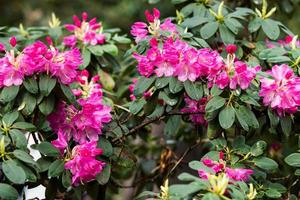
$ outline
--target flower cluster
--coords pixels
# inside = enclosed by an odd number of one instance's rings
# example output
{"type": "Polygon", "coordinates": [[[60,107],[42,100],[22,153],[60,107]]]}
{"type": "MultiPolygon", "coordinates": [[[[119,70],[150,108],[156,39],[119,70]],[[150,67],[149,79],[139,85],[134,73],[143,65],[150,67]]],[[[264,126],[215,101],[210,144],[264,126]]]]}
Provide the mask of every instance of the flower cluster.
{"type": "Polygon", "coordinates": [[[145,12],[146,18],[149,24],[149,25],[143,22],[136,22],[132,25],[131,30],[131,34],[135,37],[135,41],[138,42],[146,38],[147,40],[149,32],[153,37],[157,37],[161,35],[160,31],[168,32],[168,33],[172,35],[176,35],[177,34],[176,25],[171,22],[171,19],[166,19],[162,24],[161,22],[159,18],[160,18],[160,12],[155,7],[153,10],[153,14],[151,14],[147,9],[145,12]]]}
{"type": "MultiPolygon", "coordinates": [[[[215,83],[219,88],[223,89],[228,86],[232,89],[236,89],[238,85],[243,89],[247,89],[252,81],[256,76],[257,71],[260,70],[260,67],[251,68],[246,63],[236,60],[234,54],[237,49],[236,45],[228,45],[226,49],[228,54],[226,61],[221,57],[217,51],[213,51],[208,48],[198,49],[192,47],[187,43],[182,40],[176,35],[172,35],[168,37],[150,37],[149,42],[150,48],[146,51],[145,55],[134,53],[133,56],[138,62],[138,70],[140,74],[146,77],[149,77],[154,74],[159,77],[165,76],[168,77],[172,76],[183,82],[189,80],[193,82],[200,78],[206,78],[211,86],[215,83]]],[[[138,22],[133,25],[131,33],[136,37],[137,43],[142,39],[147,39],[148,32],[145,28],[148,27],[142,22],[144,29],[136,27],[140,27],[141,22],[138,22]]],[[[154,22],[159,21],[159,10],[154,9],[152,16],[146,11],[146,16],[149,22],[154,22]]],[[[172,28],[166,29],[173,32],[176,32],[176,26],[175,29],[172,28]]],[[[152,30],[151,25],[149,30],[152,30]]]]}
{"type": "Polygon", "coordinates": [[[40,41],[38,41],[24,48],[22,52],[15,52],[16,41],[14,37],[9,41],[11,45],[14,49],[6,50],[2,47],[5,52],[4,57],[0,58],[0,87],[7,86],[17,85],[21,85],[23,81],[25,76],[30,76],[36,73],[49,73],[53,76],[58,78],[63,84],[68,84],[72,83],[76,79],[78,66],[82,64],[82,60],[81,56],[80,51],[76,48],[62,52],[60,52],[54,47],[50,45],[49,49],[48,46],[40,41]]]}
{"type": "Polygon", "coordinates": [[[202,162],[204,165],[210,169],[209,171],[202,169],[198,170],[198,172],[199,176],[203,179],[207,179],[212,175],[218,174],[220,173],[224,173],[227,177],[233,181],[245,181],[249,180],[250,175],[253,174],[253,170],[249,169],[237,168],[232,168],[226,167],[226,162],[222,159],[224,159],[224,156],[222,152],[220,152],[219,161],[217,162],[207,158],[203,159],[202,162]]]}
{"type": "Polygon", "coordinates": [[[102,171],[105,165],[105,163],[96,159],[96,155],[97,156],[102,154],[102,150],[96,147],[98,142],[94,141],[90,141],[92,142],[87,142],[83,144],[75,146],[72,151],[72,159],[67,162],[66,161],[65,168],[70,170],[73,176],[72,178],[72,182],[74,185],[78,185],[79,183],[86,182],[90,181],[94,179],[98,173],[102,171]]]}
{"type": "Polygon", "coordinates": [[[68,31],[73,33],[73,34],[64,38],[63,43],[66,46],[70,47],[74,47],[78,41],[79,41],[86,45],[91,45],[104,44],[105,42],[105,36],[102,32],[102,26],[100,22],[99,21],[98,23],[96,18],[94,18],[87,22],[88,18],[88,14],[84,11],[82,14],[82,22],[75,14],[73,17],[74,24],[66,24],[65,27],[68,31]]]}
{"type": "Polygon", "coordinates": [[[271,77],[262,77],[260,81],[261,81],[261,88],[259,94],[263,99],[264,105],[269,106],[273,109],[276,109],[279,115],[282,115],[284,112],[293,113],[297,111],[297,108],[300,104],[300,87],[299,89],[300,82],[300,78],[295,76],[293,70],[288,66],[284,64],[280,65],[276,65],[272,67],[272,70],[266,73],[271,77]]]}
{"type": "Polygon", "coordinates": [[[52,145],[59,149],[62,155],[66,152],[68,155],[68,144],[71,139],[80,144],[73,148],[71,158],[72,159],[65,164],[65,168],[70,170],[73,176],[72,179],[72,183],[76,185],[79,182],[87,182],[95,178],[96,175],[101,172],[104,166],[104,163],[95,159],[96,156],[101,154],[102,150],[96,148],[97,141],[102,138],[98,136],[101,135],[104,124],[110,122],[111,118],[112,118],[110,113],[111,108],[102,103],[102,87],[98,82],[100,77],[96,76],[92,77],[90,82],[88,81],[89,77],[89,72],[84,69],[77,78],[78,84],[81,87],[72,91],[78,97],[78,101],[82,109],[77,109],[72,105],[68,105],[61,101],[56,111],[48,116],[48,120],[53,131],[57,133],[58,137],[56,140],[52,141],[52,145]]]}
{"type": "Polygon", "coordinates": [[[294,37],[290,35],[288,35],[283,39],[281,39],[276,42],[272,42],[267,39],[265,41],[267,47],[270,48],[280,47],[285,48],[297,47],[298,49],[300,46],[300,40],[297,40],[297,36],[294,36],[294,37]]]}
{"type": "Polygon", "coordinates": [[[185,99],[184,100],[186,105],[185,106],[182,110],[181,108],[181,112],[186,113],[194,113],[189,116],[189,117],[191,121],[195,124],[202,125],[200,124],[207,125],[207,121],[205,119],[205,108],[207,100],[207,98],[202,98],[198,101],[188,98],[190,97],[185,97],[185,99]]]}

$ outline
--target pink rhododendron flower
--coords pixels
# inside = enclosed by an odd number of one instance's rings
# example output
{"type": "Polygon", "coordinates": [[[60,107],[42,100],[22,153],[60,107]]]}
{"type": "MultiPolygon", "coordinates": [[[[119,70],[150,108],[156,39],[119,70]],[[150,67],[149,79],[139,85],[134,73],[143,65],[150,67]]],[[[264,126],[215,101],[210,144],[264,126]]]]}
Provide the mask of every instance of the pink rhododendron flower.
{"type": "Polygon", "coordinates": [[[228,168],[228,166],[225,170],[227,176],[235,181],[248,181],[249,177],[253,174],[253,170],[249,169],[235,168],[236,169],[228,168]]]}
{"type": "Polygon", "coordinates": [[[79,143],[83,143],[87,141],[94,141],[98,140],[100,134],[101,135],[104,124],[110,122],[111,118],[111,107],[107,106],[102,103],[102,91],[101,86],[98,82],[100,77],[96,76],[92,77],[90,82],[89,79],[89,73],[84,69],[76,78],[79,84],[79,88],[73,91],[79,99],[77,100],[81,107],[80,111],[71,105],[69,106],[64,103],[60,103],[57,110],[48,117],[48,120],[52,129],[56,132],[60,129],[70,138],[72,137],[75,141],[79,143]]]}
{"type": "Polygon", "coordinates": [[[190,97],[185,97],[185,99],[184,99],[186,104],[185,106],[181,111],[185,113],[200,113],[198,114],[191,114],[189,117],[192,122],[199,125],[200,124],[202,124],[207,125],[207,121],[205,119],[205,108],[207,99],[206,98],[202,98],[198,101],[188,98],[190,97]]]}
{"type": "Polygon", "coordinates": [[[238,85],[243,90],[248,88],[253,80],[255,79],[256,75],[257,72],[261,69],[260,66],[259,66],[252,68],[247,66],[247,64],[241,61],[235,61],[235,55],[233,54],[228,54],[227,59],[223,66],[217,70],[212,68],[211,71],[210,76],[209,74],[208,79],[210,82],[210,86],[214,84],[216,84],[220,89],[224,89],[225,87],[229,86],[229,88],[234,90],[235,89],[236,89],[238,85]]]}
{"type": "Polygon", "coordinates": [[[143,22],[136,22],[132,25],[131,30],[131,34],[135,37],[135,41],[138,42],[142,40],[147,38],[149,33],[153,36],[156,37],[160,35],[160,31],[164,31],[169,33],[172,35],[178,34],[177,33],[176,25],[171,22],[171,19],[166,19],[162,24],[161,22],[159,18],[160,18],[160,13],[158,9],[154,8],[152,14],[147,10],[145,11],[145,15],[149,25],[143,22]]]}
{"type": "Polygon", "coordinates": [[[226,162],[223,160],[224,156],[223,152],[220,152],[219,157],[219,161],[214,161],[210,159],[206,158],[202,159],[202,163],[207,167],[211,169],[210,171],[202,169],[198,170],[198,175],[203,179],[208,179],[209,175],[213,174],[214,175],[218,173],[225,173],[227,177],[228,177],[234,181],[248,181],[250,177],[253,173],[253,170],[249,169],[237,168],[232,168],[226,167],[226,162]]]}
{"type": "Polygon", "coordinates": [[[16,85],[17,86],[22,84],[24,78],[24,74],[22,70],[22,59],[23,55],[22,54],[15,56],[15,54],[13,50],[7,52],[3,58],[0,58],[0,87],[6,86],[8,87],[14,85],[16,85]]]}
{"type": "Polygon", "coordinates": [[[97,148],[97,142],[95,141],[90,141],[92,142],[87,142],[80,145],[75,146],[72,151],[72,159],[65,163],[65,169],[69,169],[71,171],[72,177],[72,183],[73,185],[77,185],[80,183],[87,182],[91,181],[95,179],[97,174],[101,173],[105,165],[105,163],[96,159],[96,156],[101,155],[103,151],[101,149],[97,148]]]}
{"type": "Polygon", "coordinates": [[[73,35],[67,36],[65,37],[63,41],[64,45],[71,47],[74,47],[78,41],[82,42],[83,44],[90,45],[104,44],[105,42],[105,36],[102,32],[102,26],[100,22],[99,21],[98,23],[96,18],[94,18],[87,22],[88,18],[88,14],[84,11],[82,14],[82,22],[75,14],[73,17],[74,24],[66,24],[65,27],[68,31],[73,33],[73,35]]]}
{"type": "Polygon", "coordinates": [[[75,81],[76,79],[78,66],[82,64],[83,62],[79,49],[75,48],[72,49],[68,51],[60,52],[57,50],[53,48],[49,53],[48,51],[48,60],[49,70],[51,74],[59,78],[60,81],[64,84],[69,84],[75,81]]]}
{"type": "Polygon", "coordinates": [[[133,56],[138,62],[138,70],[140,74],[146,77],[148,77],[152,75],[154,71],[154,67],[147,57],[148,56],[141,55],[134,53],[133,56]]]}
{"type": "Polygon", "coordinates": [[[300,90],[299,85],[300,81],[299,77],[295,77],[293,70],[287,65],[284,64],[280,65],[276,65],[271,68],[273,69],[267,73],[272,77],[265,77],[261,78],[261,89],[259,93],[260,96],[263,97],[263,101],[264,105],[269,106],[277,111],[279,115],[282,115],[284,112],[293,113],[297,111],[297,108],[300,104],[300,90]]]}
{"type": "Polygon", "coordinates": [[[67,137],[66,136],[61,129],[59,129],[57,134],[58,136],[58,138],[50,143],[59,150],[61,154],[63,154],[65,149],[68,145],[67,137]]]}

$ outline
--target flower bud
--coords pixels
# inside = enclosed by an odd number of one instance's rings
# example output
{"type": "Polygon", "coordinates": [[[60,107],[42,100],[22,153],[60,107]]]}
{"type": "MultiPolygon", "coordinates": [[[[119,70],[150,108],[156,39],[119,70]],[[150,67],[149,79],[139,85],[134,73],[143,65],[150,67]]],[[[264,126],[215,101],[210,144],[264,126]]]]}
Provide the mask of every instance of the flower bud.
{"type": "Polygon", "coordinates": [[[230,44],[226,46],[226,52],[229,54],[234,54],[237,50],[237,46],[233,44],[230,44]]]}

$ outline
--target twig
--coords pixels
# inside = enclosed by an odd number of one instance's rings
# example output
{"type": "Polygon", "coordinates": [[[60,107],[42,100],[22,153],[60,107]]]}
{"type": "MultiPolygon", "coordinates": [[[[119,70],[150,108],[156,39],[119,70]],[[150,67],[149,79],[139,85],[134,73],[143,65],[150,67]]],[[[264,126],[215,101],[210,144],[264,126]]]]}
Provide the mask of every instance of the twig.
{"type": "Polygon", "coordinates": [[[185,113],[177,111],[175,112],[171,112],[161,116],[153,118],[154,119],[147,119],[143,122],[140,124],[131,129],[128,133],[120,137],[115,138],[111,141],[114,143],[119,140],[120,140],[125,137],[125,138],[132,135],[133,134],[140,129],[156,121],[162,120],[168,116],[175,115],[188,115],[203,114],[203,112],[191,112],[185,113]]]}
{"type": "Polygon", "coordinates": [[[185,151],[175,164],[169,172],[168,171],[167,177],[169,177],[169,176],[177,167],[182,161],[189,152],[196,147],[201,143],[201,141],[199,138],[196,143],[185,150],[185,151]]]}

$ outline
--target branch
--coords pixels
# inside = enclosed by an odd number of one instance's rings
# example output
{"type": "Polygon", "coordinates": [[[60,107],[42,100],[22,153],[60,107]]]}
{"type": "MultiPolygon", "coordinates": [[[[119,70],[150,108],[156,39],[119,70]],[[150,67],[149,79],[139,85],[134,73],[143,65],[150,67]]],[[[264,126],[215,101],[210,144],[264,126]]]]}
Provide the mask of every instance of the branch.
{"type": "Polygon", "coordinates": [[[147,119],[145,120],[140,124],[131,129],[128,133],[120,137],[115,138],[111,141],[114,143],[119,140],[121,140],[127,137],[132,135],[137,131],[142,128],[152,123],[163,119],[167,117],[167,116],[178,115],[189,115],[204,114],[204,112],[185,112],[185,113],[177,111],[176,112],[174,111],[175,112],[165,113],[165,115],[164,115],[150,119],[147,119]]]}

